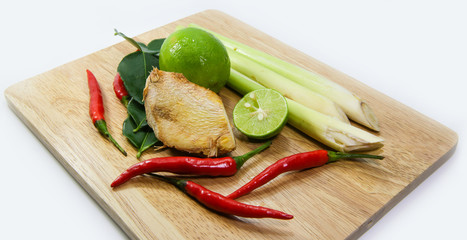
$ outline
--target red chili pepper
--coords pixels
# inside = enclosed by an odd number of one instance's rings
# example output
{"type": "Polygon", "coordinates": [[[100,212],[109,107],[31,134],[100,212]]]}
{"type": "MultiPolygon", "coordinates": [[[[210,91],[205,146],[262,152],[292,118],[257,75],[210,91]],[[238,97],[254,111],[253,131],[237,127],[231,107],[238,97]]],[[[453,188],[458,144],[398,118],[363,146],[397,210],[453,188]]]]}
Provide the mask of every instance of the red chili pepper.
{"type": "Polygon", "coordinates": [[[260,206],[251,205],[239,202],[207,189],[200,185],[191,181],[175,179],[154,174],[150,174],[175,186],[186,194],[196,199],[201,204],[210,209],[220,213],[250,218],[265,218],[288,219],[293,219],[292,215],[276,210],[260,206]]]}
{"type": "Polygon", "coordinates": [[[233,157],[211,158],[200,158],[187,156],[177,157],[163,157],[146,160],[138,163],[130,167],[119,176],[112,182],[111,187],[115,187],[124,183],[133,177],[146,173],[157,172],[169,172],[179,174],[186,174],[204,176],[230,176],[235,174],[249,158],[265,149],[271,145],[271,141],[269,141],[252,151],[240,156],[233,157]]]}
{"type": "Polygon", "coordinates": [[[314,151],[295,154],[281,159],[268,167],[256,176],[250,181],[226,197],[234,199],[249,193],[255,189],[265,184],[284,172],[303,170],[314,167],[318,167],[328,163],[336,161],[343,158],[366,158],[383,159],[383,156],[364,154],[354,154],[328,151],[324,150],[318,150],[314,151]]]}
{"type": "Polygon", "coordinates": [[[114,90],[114,91],[117,97],[124,105],[126,107],[128,106],[129,98],[130,98],[128,93],[126,89],[119,73],[118,72],[114,78],[113,86],[114,90]]]}
{"type": "Polygon", "coordinates": [[[91,71],[87,70],[86,69],[87,73],[88,83],[90,95],[90,105],[89,113],[94,125],[102,135],[111,141],[125,156],[127,155],[126,151],[122,148],[120,146],[113,138],[110,134],[107,128],[104,115],[104,107],[103,103],[102,94],[97,80],[91,71]]]}

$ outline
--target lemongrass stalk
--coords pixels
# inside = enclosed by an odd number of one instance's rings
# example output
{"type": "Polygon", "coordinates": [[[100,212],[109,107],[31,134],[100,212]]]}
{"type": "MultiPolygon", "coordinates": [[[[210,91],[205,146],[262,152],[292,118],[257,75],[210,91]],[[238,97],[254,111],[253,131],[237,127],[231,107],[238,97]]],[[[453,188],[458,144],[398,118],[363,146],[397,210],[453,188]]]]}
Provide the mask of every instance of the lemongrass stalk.
{"type": "Polygon", "coordinates": [[[376,116],[367,102],[355,94],[333,81],[317,73],[300,67],[243,44],[214,32],[203,28],[194,24],[188,26],[201,28],[215,35],[227,48],[244,55],[262,65],[307,88],[328,98],[340,106],[347,116],[354,121],[376,131],[379,131],[379,124],[376,116]]]}
{"type": "MultiPolygon", "coordinates": [[[[333,118],[306,107],[299,103],[286,97],[288,106],[288,123],[309,136],[333,149],[341,152],[366,151],[377,149],[383,146],[384,139],[349,124],[346,124],[333,118]]],[[[243,95],[254,90],[265,88],[264,86],[231,68],[230,78],[226,85],[234,90],[243,95]]]]}
{"type": "Polygon", "coordinates": [[[227,50],[231,63],[231,67],[241,73],[253,79],[264,86],[278,91],[285,96],[306,106],[317,111],[335,118],[348,124],[350,123],[347,117],[340,107],[332,101],[327,98],[308,89],[292,81],[273,71],[250,59],[245,56],[227,48],[227,50]]]}
{"type": "Polygon", "coordinates": [[[267,88],[262,85],[242,74],[234,69],[230,68],[230,74],[229,79],[227,82],[227,86],[242,95],[245,95],[250,92],[255,90],[267,88]]]}

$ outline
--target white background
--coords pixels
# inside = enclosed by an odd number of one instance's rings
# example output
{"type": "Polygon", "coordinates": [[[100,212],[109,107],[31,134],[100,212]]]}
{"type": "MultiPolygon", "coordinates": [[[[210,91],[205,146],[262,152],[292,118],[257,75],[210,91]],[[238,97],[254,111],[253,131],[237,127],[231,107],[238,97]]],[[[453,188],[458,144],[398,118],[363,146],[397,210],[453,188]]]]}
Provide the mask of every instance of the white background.
{"type": "MultiPolygon", "coordinates": [[[[17,0],[0,3],[0,88],[2,93],[8,86],[121,41],[121,37],[113,37],[113,29],[117,28],[131,37],[207,9],[217,9],[229,14],[388,95],[456,131],[460,139],[456,152],[449,160],[370,229],[361,239],[467,239],[465,230],[467,197],[466,190],[467,162],[465,149],[466,121],[467,13],[467,5],[460,1],[414,1],[408,0],[386,1],[251,1],[119,1],[98,1],[17,0]]],[[[127,237],[113,221],[79,185],[8,107],[4,97],[0,101],[1,181],[0,214],[0,239],[126,239],[127,237]]]]}

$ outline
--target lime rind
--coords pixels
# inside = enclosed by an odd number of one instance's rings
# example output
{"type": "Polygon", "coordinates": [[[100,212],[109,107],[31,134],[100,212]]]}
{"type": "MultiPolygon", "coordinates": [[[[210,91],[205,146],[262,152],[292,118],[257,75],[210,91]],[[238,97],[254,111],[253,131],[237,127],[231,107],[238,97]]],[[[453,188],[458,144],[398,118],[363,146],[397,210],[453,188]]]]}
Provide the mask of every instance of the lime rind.
{"type": "Polygon", "coordinates": [[[188,80],[213,91],[217,93],[224,87],[228,80],[230,75],[230,69],[231,63],[226,49],[222,42],[209,32],[196,28],[189,27],[177,30],[168,36],[165,40],[160,49],[159,58],[159,68],[164,71],[182,73],[188,80]]]}
{"type": "Polygon", "coordinates": [[[259,89],[246,94],[236,105],[233,112],[233,118],[234,124],[238,130],[247,136],[254,139],[265,139],[273,137],[279,133],[287,122],[288,109],[286,99],[277,91],[270,89],[259,89]]]}

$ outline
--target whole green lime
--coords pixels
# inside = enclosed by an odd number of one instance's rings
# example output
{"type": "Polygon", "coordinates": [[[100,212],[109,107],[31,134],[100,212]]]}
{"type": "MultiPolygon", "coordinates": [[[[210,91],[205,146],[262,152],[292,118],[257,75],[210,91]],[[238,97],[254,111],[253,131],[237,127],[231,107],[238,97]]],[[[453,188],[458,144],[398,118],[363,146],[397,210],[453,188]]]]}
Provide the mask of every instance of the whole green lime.
{"type": "Polygon", "coordinates": [[[223,88],[229,79],[230,71],[230,59],[223,43],[210,33],[198,28],[189,27],[175,31],[166,38],[160,49],[159,62],[160,69],[164,71],[181,73],[190,81],[207,88],[217,93],[223,88]]]}

